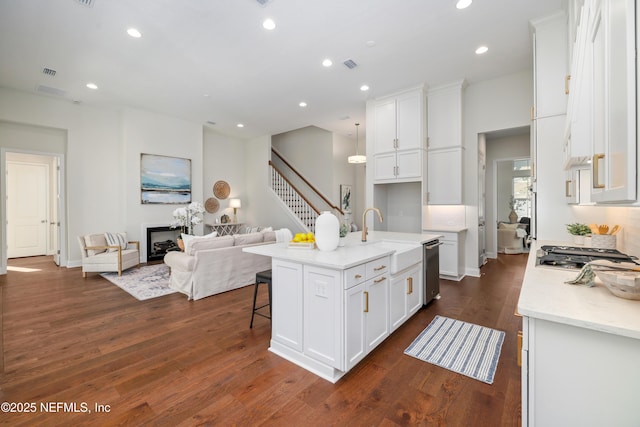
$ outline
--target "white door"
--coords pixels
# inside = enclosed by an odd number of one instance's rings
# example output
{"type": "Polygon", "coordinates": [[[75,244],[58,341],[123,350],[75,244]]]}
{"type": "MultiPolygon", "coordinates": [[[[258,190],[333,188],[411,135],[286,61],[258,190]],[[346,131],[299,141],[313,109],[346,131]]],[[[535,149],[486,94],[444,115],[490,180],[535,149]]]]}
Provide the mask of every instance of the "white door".
{"type": "Polygon", "coordinates": [[[48,186],[49,166],[45,164],[7,162],[7,254],[8,258],[44,255],[47,253],[48,207],[48,186]]]}

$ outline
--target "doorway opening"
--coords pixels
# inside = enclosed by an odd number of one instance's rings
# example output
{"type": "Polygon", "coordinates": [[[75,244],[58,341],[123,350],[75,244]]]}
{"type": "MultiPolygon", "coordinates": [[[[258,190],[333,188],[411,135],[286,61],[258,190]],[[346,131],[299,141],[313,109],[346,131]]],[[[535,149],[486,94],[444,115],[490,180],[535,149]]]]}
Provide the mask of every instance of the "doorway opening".
{"type": "Polygon", "coordinates": [[[525,217],[524,212],[530,213],[530,221],[534,221],[535,211],[535,206],[530,198],[531,194],[525,182],[532,173],[525,164],[529,164],[531,156],[530,135],[530,126],[521,127],[489,132],[479,135],[483,137],[485,153],[484,162],[486,166],[484,170],[485,175],[483,179],[479,180],[484,186],[484,191],[479,190],[479,196],[485,200],[478,202],[483,205],[484,243],[487,258],[497,258],[498,250],[498,226],[501,221],[509,222],[509,216],[512,204],[519,210],[518,219],[525,217]],[[498,168],[509,169],[508,173],[498,175],[498,168]],[[508,179],[502,180],[503,175],[508,175],[508,179]],[[524,187],[527,193],[526,195],[521,191],[524,187]]]}

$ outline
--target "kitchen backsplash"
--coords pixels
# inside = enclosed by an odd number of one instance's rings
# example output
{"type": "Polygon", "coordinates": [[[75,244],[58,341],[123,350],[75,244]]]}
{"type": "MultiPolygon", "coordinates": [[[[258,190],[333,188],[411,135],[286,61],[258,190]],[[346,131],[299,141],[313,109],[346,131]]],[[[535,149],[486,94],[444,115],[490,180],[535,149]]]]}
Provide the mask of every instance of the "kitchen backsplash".
{"type": "Polygon", "coordinates": [[[618,235],[617,248],[621,251],[628,254],[636,256],[640,258],[640,207],[611,207],[607,209],[607,221],[610,228],[617,223],[623,229],[618,235]]]}

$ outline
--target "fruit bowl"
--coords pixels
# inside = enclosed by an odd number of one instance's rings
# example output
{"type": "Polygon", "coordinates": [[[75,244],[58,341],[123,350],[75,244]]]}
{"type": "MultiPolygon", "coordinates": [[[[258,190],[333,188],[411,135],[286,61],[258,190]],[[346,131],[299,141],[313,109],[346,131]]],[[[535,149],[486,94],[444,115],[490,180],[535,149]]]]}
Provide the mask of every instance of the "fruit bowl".
{"type": "Polygon", "coordinates": [[[597,276],[604,284],[611,293],[621,298],[633,300],[640,300],[640,272],[630,271],[618,271],[600,270],[594,269],[597,276]]]}

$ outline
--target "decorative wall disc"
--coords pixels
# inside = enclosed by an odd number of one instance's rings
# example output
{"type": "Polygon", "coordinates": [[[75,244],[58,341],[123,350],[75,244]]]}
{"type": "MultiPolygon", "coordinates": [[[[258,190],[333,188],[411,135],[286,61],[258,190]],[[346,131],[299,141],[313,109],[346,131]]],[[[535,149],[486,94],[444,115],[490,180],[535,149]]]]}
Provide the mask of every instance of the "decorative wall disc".
{"type": "Polygon", "coordinates": [[[224,181],[221,180],[216,182],[213,187],[213,192],[215,196],[219,199],[223,200],[227,198],[229,196],[230,192],[230,187],[228,183],[224,181]]]}
{"type": "Polygon", "coordinates": [[[219,208],[219,201],[215,198],[208,198],[205,202],[205,209],[207,212],[212,214],[217,212],[219,208]]]}

